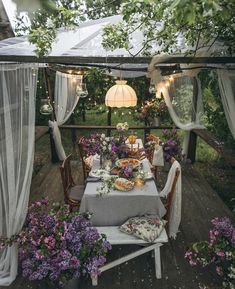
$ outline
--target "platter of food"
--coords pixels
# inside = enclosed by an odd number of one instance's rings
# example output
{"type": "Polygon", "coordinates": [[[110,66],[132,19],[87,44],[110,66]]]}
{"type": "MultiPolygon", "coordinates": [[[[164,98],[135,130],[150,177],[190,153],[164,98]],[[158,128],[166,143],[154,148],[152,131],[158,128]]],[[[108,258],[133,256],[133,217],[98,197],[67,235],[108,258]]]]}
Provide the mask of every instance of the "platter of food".
{"type": "Polygon", "coordinates": [[[140,161],[136,159],[132,158],[123,158],[125,159],[120,159],[116,161],[116,166],[121,167],[126,167],[124,166],[132,165],[134,169],[135,168],[138,168],[140,165],[140,161]]]}
{"type": "Polygon", "coordinates": [[[91,170],[89,174],[90,177],[100,178],[104,177],[109,176],[109,175],[108,171],[107,171],[103,169],[94,169],[96,170],[91,170]]]}
{"type": "Polygon", "coordinates": [[[122,191],[129,191],[133,189],[134,187],[134,182],[128,180],[124,178],[117,178],[114,183],[114,186],[117,190],[122,191]]]}

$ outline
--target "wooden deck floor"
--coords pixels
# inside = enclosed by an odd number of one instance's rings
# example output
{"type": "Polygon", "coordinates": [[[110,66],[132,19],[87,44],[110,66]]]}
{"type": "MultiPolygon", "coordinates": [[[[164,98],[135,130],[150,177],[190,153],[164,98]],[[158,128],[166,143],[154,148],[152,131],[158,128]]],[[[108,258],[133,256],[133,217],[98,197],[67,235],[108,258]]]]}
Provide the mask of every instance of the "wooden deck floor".
{"type": "MultiPolygon", "coordinates": [[[[205,272],[199,269],[193,268],[184,260],[184,254],[187,247],[191,242],[207,239],[210,226],[210,220],[214,217],[227,216],[231,217],[233,215],[201,175],[200,177],[192,166],[183,167],[183,182],[182,186],[183,190],[182,219],[179,233],[176,240],[171,240],[161,248],[162,268],[163,278],[160,280],[156,280],[154,274],[154,263],[150,253],[144,255],[103,273],[100,277],[97,289],[115,289],[119,288],[126,289],[144,289],[148,288],[169,289],[199,289],[198,284],[210,284],[214,288],[220,288],[215,275],[209,270],[205,272]]],[[[63,196],[59,172],[58,165],[46,165],[33,180],[30,199],[33,200],[39,199],[43,196],[48,196],[51,200],[63,202],[63,196]]],[[[46,288],[45,284],[40,282],[34,283],[26,281],[19,276],[8,289],[39,288],[46,288]]],[[[121,246],[114,247],[109,257],[110,260],[114,259],[119,256],[136,250],[137,246],[121,246]]],[[[88,289],[93,288],[89,279],[81,279],[70,284],[65,289],[72,288],[88,289]]],[[[73,170],[78,183],[82,182],[81,168],[78,163],[73,163],[73,170]]],[[[159,181],[159,186],[163,185],[165,176],[162,171],[159,181]]],[[[7,287],[0,287],[2,289],[7,287]]]]}

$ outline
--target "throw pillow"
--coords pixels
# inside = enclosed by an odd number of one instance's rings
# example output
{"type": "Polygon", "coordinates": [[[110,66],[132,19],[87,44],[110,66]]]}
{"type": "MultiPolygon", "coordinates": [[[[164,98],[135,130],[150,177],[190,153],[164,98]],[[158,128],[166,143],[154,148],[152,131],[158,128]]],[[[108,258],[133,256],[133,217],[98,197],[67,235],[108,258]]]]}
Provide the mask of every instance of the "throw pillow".
{"type": "Polygon", "coordinates": [[[158,216],[144,216],[142,217],[133,217],[129,219],[122,225],[118,228],[123,232],[133,235],[148,242],[154,242],[154,241],[161,233],[164,228],[165,224],[168,223],[164,220],[160,220],[158,216]]]}

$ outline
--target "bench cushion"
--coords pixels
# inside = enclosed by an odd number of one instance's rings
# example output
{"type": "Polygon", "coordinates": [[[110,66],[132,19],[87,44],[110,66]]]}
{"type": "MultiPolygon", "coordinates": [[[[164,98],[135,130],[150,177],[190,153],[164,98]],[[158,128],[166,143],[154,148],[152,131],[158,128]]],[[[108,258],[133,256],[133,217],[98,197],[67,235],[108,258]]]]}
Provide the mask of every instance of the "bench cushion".
{"type": "MultiPolygon", "coordinates": [[[[100,234],[104,234],[107,236],[107,240],[113,245],[132,244],[147,244],[150,242],[147,242],[134,236],[130,235],[127,234],[120,231],[118,226],[107,226],[105,227],[96,227],[98,231],[100,234]]],[[[163,229],[157,239],[156,239],[151,243],[164,243],[168,242],[168,239],[167,234],[165,229],[163,229]]]]}

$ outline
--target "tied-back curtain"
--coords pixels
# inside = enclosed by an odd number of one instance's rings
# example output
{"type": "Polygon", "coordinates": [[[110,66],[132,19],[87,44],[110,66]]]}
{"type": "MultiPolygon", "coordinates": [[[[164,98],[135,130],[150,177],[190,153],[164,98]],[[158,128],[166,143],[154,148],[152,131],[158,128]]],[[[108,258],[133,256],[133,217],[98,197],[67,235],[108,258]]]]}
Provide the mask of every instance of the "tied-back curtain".
{"type": "Polygon", "coordinates": [[[228,70],[222,69],[224,70],[217,70],[218,78],[220,93],[225,114],[228,124],[229,127],[234,139],[235,139],[235,71],[233,70],[228,70]]]}
{"type": "Polygon", "coordinates": [[[82,75],[74,75],[62,73],[57,71],[56,73],[55,86],[55,109],[56,121],[49,121],[49,125],[52,129],[53,133],[53,136],[58,157],[61,161],[65,159],[66,155],[62,144],[60,131],[58,126],[62,125],[68,120],[75,108],[78,102],[79,97],[76,91],[77,86],[82,82],[82,75]]]}
{"type": "MultiPolygon", "coordinates": [[[[0,64],[0,236],[9,238],[19,232],[23,225],[26,216],[32,175],[34,155],[35,119],[35,103],[37,80],[37,64],[5,64],[0,64]]],[[[0,285],[8,285],[12,283],[17,275],[18,261],[18,254],[17,245],[3,249],[0,249],[0,285]]]]}
{"type": "Polygon", "coordinates": [[[151,83],[155,85],[157,91],[156,94],[157,97],[161,97],[163,95],[165,101],[168,108],[169,113],[175,125],[185,131],[185,134],[183,146],[183,155],[187,156],[188,151],[190,130],[195,129],[204,129],[203,120],[203,106],[201,89],[201,85],[200,81],[197,76],[199,69],[195,69],[194,65],[185,65],[185,68],[192,69],[173,75],[173,78],[169,76],[162,76],[161,70],[154,66],[162,63],[170,57],[166,55],[153,57],[148,69],[148,75],[151,79],[151,83]]]}
{"type": "Polygon", "coordinates": [[[195,129],[203,129],[203,106],[200,80],[196,77],[193,77],[185,75],[185,76],[176,77],[171,80],[168,87],[164,84],[163,93],[164,99],[168,108],[168,110],[173,121],[176,126],[184,130],[185,134],[183,146],[183,155],[187,156],[188,149],[189,143],[189,138],[190,130],[195,129]]]}

